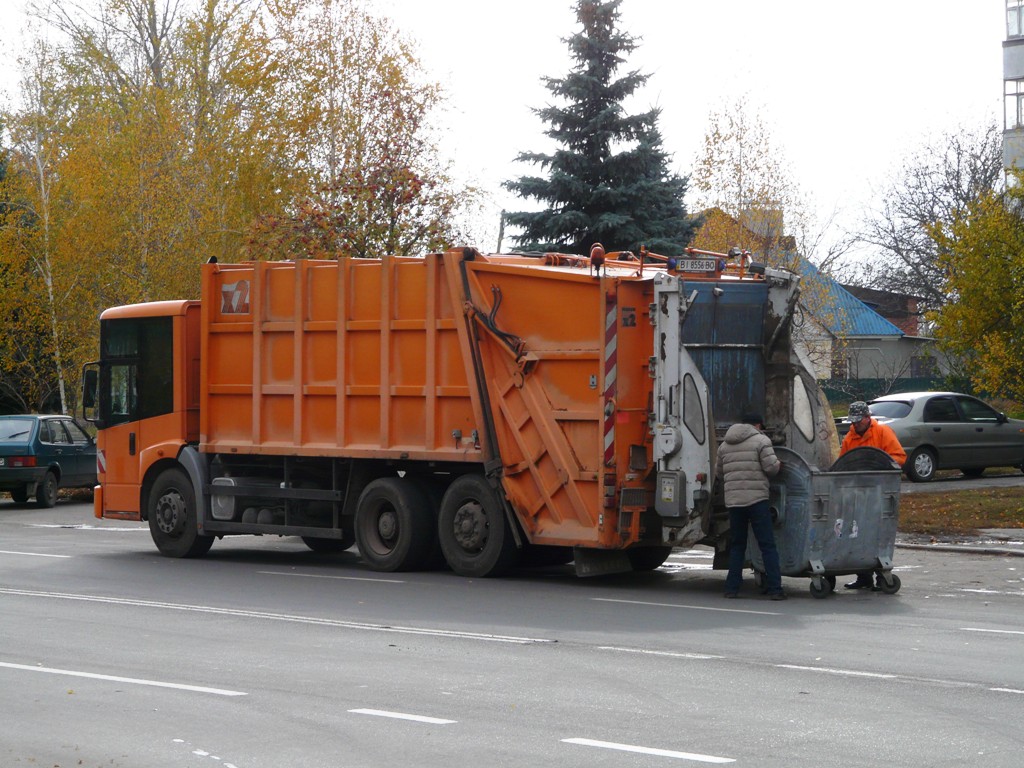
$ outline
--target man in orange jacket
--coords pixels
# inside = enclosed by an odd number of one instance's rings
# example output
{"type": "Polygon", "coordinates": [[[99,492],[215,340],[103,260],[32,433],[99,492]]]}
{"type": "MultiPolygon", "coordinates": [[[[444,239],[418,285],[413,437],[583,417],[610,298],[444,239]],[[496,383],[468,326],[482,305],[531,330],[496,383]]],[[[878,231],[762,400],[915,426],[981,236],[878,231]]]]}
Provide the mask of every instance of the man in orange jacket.
{"type": "MultiPolygon", "coordinates": [[[[893,430],[885,424],[881,424],[871,417],[868,405],[862,401],[857,401],[850,404],[848,416],[851,426],[840,447],[840,456],[855,448],[872,447],[885,451],[901,468],[907,459],[906,454],[893,430]]],[[[857,573],[857,579],[844,585],[848,589],[877,589],[873,582],[871,570],[857,573]]]]}

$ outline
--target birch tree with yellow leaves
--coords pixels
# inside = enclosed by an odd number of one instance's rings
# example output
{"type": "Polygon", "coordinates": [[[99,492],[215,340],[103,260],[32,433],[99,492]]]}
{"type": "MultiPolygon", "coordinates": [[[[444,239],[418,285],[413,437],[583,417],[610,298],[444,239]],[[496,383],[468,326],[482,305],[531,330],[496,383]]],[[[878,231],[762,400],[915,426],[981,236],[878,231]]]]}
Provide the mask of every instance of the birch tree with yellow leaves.
{"type": "MultiPolygon", "coordinates": [[[[447,246],[458,237],[451,222],[455,211],[473,197],[455,189],[436,149],[430,118],[444,95],[421,68],[413,48],[388,21],[372,15],[365,0],[82,0],[33,6],[54,44],[38,49],[46,54],[24,62],[29,76],[17,106],[0,109],[9,151],[8,168],[0,195],[0,270],[25,279],[4,283],[5,307],[32,307],[3,318],[39,338],[35,306],[45,308],[47,347],[35,350],[37,381],[53,383],[62,410],[70,410],[81,364],[94,355],[99,314],[105,307],[133,302],[198,297],[199,265],[208,260],[415,253],[447,246]]],[[[0,375],[23,353],[0,346],[0,375]]],[[[44,408],[43,392],[21,398],[44,408]]]]}

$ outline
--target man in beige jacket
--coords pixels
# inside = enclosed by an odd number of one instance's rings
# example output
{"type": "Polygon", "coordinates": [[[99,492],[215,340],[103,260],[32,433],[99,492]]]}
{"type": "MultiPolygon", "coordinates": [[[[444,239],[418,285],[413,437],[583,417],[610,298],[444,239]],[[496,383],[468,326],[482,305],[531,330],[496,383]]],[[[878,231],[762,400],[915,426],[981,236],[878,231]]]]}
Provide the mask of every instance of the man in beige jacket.
{"type": "Polygon", "coordinates": [[[763,420],[759,413],[751,413],[744,416],[741,423],[734,424],[728,430],[718,451],[716,476],[724,480],[724,495],[730,518],[730,552],[725,598],[736,598],[742,583],[742,572],[746,557],[748,529],[752,530],[761,552],[765,570],[766,592],[772,600],[785,600],[786,596],[782,588],[779,557],[774,538],[769,502],[769,478],[777,475],[782,466],[773,449],[769,438],[762,432],[763,420]]]}

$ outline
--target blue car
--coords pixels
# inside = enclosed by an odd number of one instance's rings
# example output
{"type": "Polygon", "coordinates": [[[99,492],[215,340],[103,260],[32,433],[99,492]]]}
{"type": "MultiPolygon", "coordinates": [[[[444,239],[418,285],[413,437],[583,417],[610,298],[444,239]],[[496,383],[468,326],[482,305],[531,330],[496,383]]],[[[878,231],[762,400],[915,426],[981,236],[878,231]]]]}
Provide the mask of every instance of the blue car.
{"type": "Polygon", "coordinates": [[[0,491],[9,492],[14,502],[25,503],[33,496],[37,506],[45,508],[54,507],[58,488],[93,487],[97,482],[95,441],[72,419],[66,416],[36,415],[0,415],[0,491]]]}

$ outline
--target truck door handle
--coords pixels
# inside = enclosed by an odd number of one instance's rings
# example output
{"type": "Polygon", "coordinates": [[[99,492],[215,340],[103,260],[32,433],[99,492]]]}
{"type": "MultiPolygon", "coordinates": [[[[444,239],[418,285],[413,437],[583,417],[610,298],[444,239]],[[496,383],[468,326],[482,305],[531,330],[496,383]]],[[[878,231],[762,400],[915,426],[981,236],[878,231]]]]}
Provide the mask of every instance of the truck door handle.
{"type": "Polygon", "coordinates": [[[134,432],[130,432],[128,440],[129,448],[129,454],[133,456],[136,454],[136,435],[134,432]]]}

